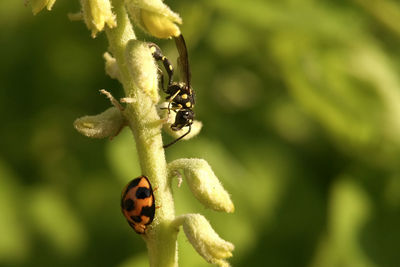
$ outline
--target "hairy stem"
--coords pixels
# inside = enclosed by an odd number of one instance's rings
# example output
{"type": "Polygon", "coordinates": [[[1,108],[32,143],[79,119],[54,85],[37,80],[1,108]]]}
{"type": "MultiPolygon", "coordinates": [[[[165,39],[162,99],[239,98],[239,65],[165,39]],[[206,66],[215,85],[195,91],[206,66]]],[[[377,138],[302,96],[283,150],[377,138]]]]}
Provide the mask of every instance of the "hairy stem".
{"type": "Polygon", "coordinates": [[[150,266],[154,267],[159,266],[168,267],[173,266],[177,266],[177,235],[178,231],[171,224],[175,217],[174,210],[174,206],[170,184],[167,178],[167,167],[164,150],[162,144],[160,121],[155,104],[149,95],[138,88],[133,81],[126,62],[126,50],[128,41],[136,38],[134,33],[122,0],[113,0],[112,2],[117,18],[117,27],[111,29],[107,27],[106,31],[109,44],[109,48],[116,60],[120,73],[120,81],[122,82],[126,96],[135,99],[132,103],[127,104],[124,114],[132,131],[136,143],[136,147],[139,157],[142,174],[148,177],[155,191],[156,206],[158,206],[155,219],[143,237],[147,245],[150,261],[150,266]]]}

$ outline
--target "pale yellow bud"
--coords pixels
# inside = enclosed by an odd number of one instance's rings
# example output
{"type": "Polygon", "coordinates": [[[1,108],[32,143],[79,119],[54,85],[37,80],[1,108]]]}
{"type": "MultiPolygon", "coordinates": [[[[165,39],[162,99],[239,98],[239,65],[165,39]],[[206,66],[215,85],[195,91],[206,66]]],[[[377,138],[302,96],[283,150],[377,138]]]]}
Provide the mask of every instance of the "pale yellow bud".
{"type": "Polygon", "coordinates": [[[181,18],[160,0],[127,0],[127,8],[131,18],[135,24],[153,36],[159,38],[167,38],[176,37],[180,35],[180,30],[176,23],[181,24],[182,22],[181,18]]]}
{"type": "Polygon", "coordinates": [[[232,212],[234,211],[234,206],[227,191],[223,187],[207,162],[202,159],[178,159],[168,164],[168,169],[170,174],[173,174],[177,171],[182,169],[187,180],[187,182],[192,192],[201,203],[207,207],[217,211],[232,212]]]}
{"type": "Polygon", "coordinates": [[[208,262],[223,267],[228,267],[229,263],[224,259],[232,257],[232,251],[235,249],[233,244],[222,239],[219,236],[213,229],[210,224],[205,217],[199,214],[186,214],[176,218],[173,224],[178,225],[182,225],[185,233],[189,241],[198,253],[208,262]]]}
{"type": "Polygon", "coordinates": [[[142,9],[141,11],[142,19],[144,25],[149,33],[155,37],[160,38],[165,38],[176,37],[180,35],[180,30],[178,26],[166,16],[153,12],[142,9]]]}
{"type": "Polygon", "coordinates": [[[117,23],[116,22],[116,18],[112,11],[111,4],[109,0],[81,0],[82,9],[83,15],[84,20],[87,26],[92,32],[92,38],[96,37],[96,34],[104,29],[105,25],[111,28],[115,27],[117,23]]]}
{"type": "Polygon", "coordinates": [[[75,120],[74,125],[75,129],[82,134],[88,137],[95,138],[105,138],[109,137],[111,138],[117,135],[122,128],[127,124],[120,110],[115,107],[111,107],[102,113],[97,115],[91,116],[85,116],[75,120]]]}
{"type": "Polygon", "coordinates": [[[35,15],[41,11],[42,9],[46,7],[48,11],[49,10],[50,11],[56,0],[29,0],[25,2],[27,3],[29,2],[32,8],[32,11],[34,15],[35,15]]]}

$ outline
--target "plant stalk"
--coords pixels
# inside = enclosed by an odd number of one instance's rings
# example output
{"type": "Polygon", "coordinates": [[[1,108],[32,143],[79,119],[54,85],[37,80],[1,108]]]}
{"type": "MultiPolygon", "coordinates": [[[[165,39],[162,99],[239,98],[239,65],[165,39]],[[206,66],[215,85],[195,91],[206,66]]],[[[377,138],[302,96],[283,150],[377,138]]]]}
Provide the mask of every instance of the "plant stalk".
{"type": "Polygon", "coordinates": [[[126,62],[126,49],[128,41],[136,38],[124,5],[124,0],[112,0],[113,7],[116,14],[117,22],[117,27],[111,28],[106,27],[106,32],[109,44],[109,49],[116,60],[120,73],[120,80],[123,85],[126,97],[134,98],[133,103],[127,104],[124,114],[132,131],[136,143],[136,147],[139,158],[142,174],[148,177],[152,185],[156,202],[156,214],[153,223],[147,228],[146,233],[143,237],[147,245],[150,262],[150,267],[173,267],[178,266],[177,259],[177,228],[172,226],[171,222],[175,219],[174,205],[170,183],[167,174],[167,165],[162,142],[160,118],[157,112],[156,106],[150,96],[138,88],[133,81],[126,62]]]}

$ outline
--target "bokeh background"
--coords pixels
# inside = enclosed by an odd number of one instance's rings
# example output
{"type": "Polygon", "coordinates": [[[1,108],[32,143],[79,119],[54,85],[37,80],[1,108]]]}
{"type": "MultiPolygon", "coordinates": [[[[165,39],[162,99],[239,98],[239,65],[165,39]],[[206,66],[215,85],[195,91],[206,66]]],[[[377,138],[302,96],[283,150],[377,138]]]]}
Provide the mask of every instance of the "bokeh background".
{"type": "MultiPolygon", "coordinates": [[[[177,214],[196,212],[204,214],[222,237],[234,243],[237,248],[231,261],[233,266],[386,267],[400,266],[400,49],[400,3],[393,0],[314,1],[310,0],[254,0],[184,1],[166,1],[185,20],[182,29],[188,44],[194,87],[197,94],[196,114],[205,126],[200,135],[192,140],[176,144],[167,150],[168,161],[183,157],[205,158],[231,194],[236,206],[235,214],[224,214],[208,210],[197,203],[184,182],[181,188],[174,187],[177,214]]],[[[111,104],[97,90],[104,88],[121,98],[123,92],[118,82],[105,75],[102,55],[108,47],[104,33],[93,39],[83,23],[69,21],[66,13],[79,11],[79,1],[57,0],[51,12],[43,11],[36,16],[19,0],[0,0],[0,266],[97,266],[148,266],[144,241],[129,228],[119,210],[120,190],[126,182],[140,174],[132,135],[126,128],[115,140],[92,140],[79,135],[71,125],[79,116],[100,113],[111,104]]],[[[181,232],[179,236],[180,266],[211,266],[198,256],[181,232]]],[[[154,40],[137,31],[140,40],[156,41],[175,63],[176,54],[173,42],[154,40]]]]}

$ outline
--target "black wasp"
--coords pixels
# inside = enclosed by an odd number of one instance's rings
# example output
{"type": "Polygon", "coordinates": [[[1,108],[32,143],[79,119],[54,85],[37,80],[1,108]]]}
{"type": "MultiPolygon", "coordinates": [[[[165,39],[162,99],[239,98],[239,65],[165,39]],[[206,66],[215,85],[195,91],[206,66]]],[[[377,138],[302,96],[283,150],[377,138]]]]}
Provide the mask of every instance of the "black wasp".
{"type": "Polygon", "coordinates": [[[167,72],[169,78],[167,88],[164,90],[163,79],[163,75],[161,75],[161,82],[163,90],[167,95],[166,100],[168,100],[168,112],[172,111],[176,112],[175,122],[171,126],[171,130],[176,131],[181,130],[183,127],[188,126],[188,131],[184,134],[168,144],[162,147],[167,148],[183,138],[190,133],[194,118],[194,113],[193,109],[195,102],[195,94],[190,84],[191,76],[188,59],[188,54],[185,41],[182,35],[179,36],[174,38],[179,55],[178,60],[178,64],[181,68],[183,81],[178,83],[172,81],[173,71],[173,67],[169,60],[163,55],[159,47],[152,43],[149,44],[153,57],[158,61],[162,61],[163,64],[167,72]]]}

